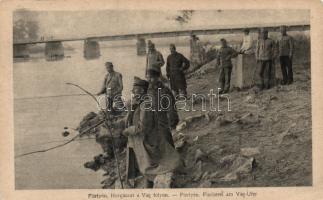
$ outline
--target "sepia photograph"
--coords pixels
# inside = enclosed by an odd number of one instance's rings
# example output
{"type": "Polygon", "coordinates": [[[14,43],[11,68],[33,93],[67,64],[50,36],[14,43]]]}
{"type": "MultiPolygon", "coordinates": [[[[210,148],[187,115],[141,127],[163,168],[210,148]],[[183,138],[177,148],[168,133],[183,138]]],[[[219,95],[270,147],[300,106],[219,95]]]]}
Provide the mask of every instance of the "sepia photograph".
{"type": "Polygon", "coordinates": [[[312,186],[312,142],[311,87],[311,44],[310,9],[176,10],[117,10],[43,11],[20,8],[12,12],[14,152],[15,190],[73,189],[200,188],[269,187],[312,186]]]}

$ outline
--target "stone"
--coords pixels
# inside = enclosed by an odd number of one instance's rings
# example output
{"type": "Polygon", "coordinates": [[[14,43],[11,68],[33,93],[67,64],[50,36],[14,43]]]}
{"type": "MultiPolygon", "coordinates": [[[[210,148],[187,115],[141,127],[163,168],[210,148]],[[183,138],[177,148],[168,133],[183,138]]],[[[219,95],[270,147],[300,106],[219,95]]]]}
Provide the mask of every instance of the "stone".
{"type": "Polygon", "coordinates": [[[105,179],[105,180],[101,182],[102,185],[103,183],[105,187],[109,187],[116,182],[117,178],[115,177],[114,177],[109,176],[109,177],[105,179]]]}
{"type": "Polygon", "coordinates": [[[245,100],[246,103],[250,103],[251,104],[255,103],[255,99],[254,95],[248,95],[245,100]]]}
{"type": "Polygon", "coordinates": [[[204,115],[206,120],[208,121],[206,122],[210,122],[211,120],[210,114],[209,113],[205,113],[205,115],[204,115]]]}
{"type": "Polygon", "coordinates": [[[202,151],[203,150],[197,149],[195,153],[195,163],[199,162],[197,161],[202,161],[206,160],[207,156],[207,154],[202,151]]]}
{"type": "Polygon", "coordinates": [[[204,117],[204,114],[198,114],[198,115],[186,117],[184,121],[188,122],[186,123],[189,124],[193,122],[197,121],[204,117]]]}
{"type": "Polygon", "coordinates": [[[180,123],[176,126],[176,131],[178,132],[183,130],[187,127],[187,123],[188,122],[184,121],[180,123]]]}
{"type": "Polygon", "coordinates": [[[197,182],[202,178],[203,174],[203,172],[197,172],[194,177],[193,180],[193,182],[197,182]]]}
{"type": "Polygon", "coordinates": [[[258,74],[259,68],[255,66],[257,66],[256,60],[254,54],[239,54],[237,57],[232,59],[233,68],[232,69],[231,85],[234,87],[244,88],[251,87],[259,82],[258,74]]]}
{"type": "Polygon", "coordinates": [[[258,124],[260,121],[258,115],[255,115],[251,113],[247,114],[241,117],[237,122],[240,124],[258,124]]]}
{"type": "Polygon", "coordinates": [[[212,186],[212,182],[208,180],[205,180],[197,187],[202,188],[210,188],[212,186]]]}
{"type": "Polygon", "coordinates": [[[243,176],[247,175],[252,172],[252,171],[255,167],[256,163],[254,158],[249,158],[247,159],[242,157],[238,157],[234,162],[232,165],[232,169],[234,169],[222,178],[219,180],[226,182],[230,182],[238,180],[241,176],[243,176]]]}
{"type": "Polygon", "coordinates": [[[219,163],[222,165],[228,165],[232,164],[235,159],[236,159],[237,155],[236,154],[233,154],[225,156],[219,160],[219,163]]]}
{"type": "Polygon", "coordinates": [[[253,168],[254,170],[255,164],[255,160],[254,158],[250,158],[246,160],[245,160],[243,164],[238,167],[234,172],[241,175],[242,174],[246,174],[252,172],[253,168]]]}
{"type": "Polygon", "coordinates": [[[220,150],[222,148],[218,145],[215,145],[209,149],[209,150],[205,153],[209,155],[210,154],[211,154],[216,151],[220,150]]]}
{"type": "Polygon", "coordinates": [[[224,126],[228,124],[232,123],[232,121],[228,119],[227,119],[223,116],[219,116],[216,118],[216,122],[217,126],[224,126]]]}
{"type": "Polygon", "coordinates": [[[207,177],[212,180],[218,177],[219,175],[219,173],[218,172],[214,172],[212,173],[207,177]]]}
{"type": "Polygon", "coordinates": [[[201,177],[202,180],[208,179],[208,177],[210,173],[207,171],[203,173],[201,177]]]}
{"type": "Polygon", "coordinates": [[[221,181],[226,182],[230,182],[238,180],[238,175],[236,173],[232,172],[230,173],[227,174],[227,175],[220,179],[221,181]]]}
{"type": "MultiPolygon", "coordinates": [[[[122,189],[122,185],[121,184],[120,179],[116,179],[114,184],[114,188],[117,189],[122,189]]],[[[123,181],[123,187],[125,187],[126,183],[125,185],[125,181],[123,181]]]]}
{"type": "Polygon", "coordinates": [[[283,143],[285,140],[296,139],[297,137],[292,131],[291,133],[291,129],[296,126],[296,123],[294,123],[290,125],[283,133],[279,135],[278,139],[278,143],[279,145],[283,143]]]}
{"type": "Polygon", "coordinates": [[[202,169],[203,169],[203,165],[202,161],[199,161],[195,164],[194,169],[195,169],[193,173],[193,182],[196,182],[200,180],[204,173],[202,169]]]}
{"type": "Polygon", "coordinates": [[[173,173],[171,172],[163,174],[161,174],[156,176],[154,180],[154,188],[171,188],[173,173]]]}
{"type": "Polygon", "coordinates": [[[270,95],[269,99],[272,100],[278,100],[278,97],[273,95],[270,95]]]}
{"type": "Polygon", "coordinates": [[[175,149],[181,151],[187,143],[185,139],[183,138],[182,138],[176,142],[175,145],[175,149]]]}
{"type": "Polygon", "coordinates": [[[252,115],[252,113],[247,113],[245,114],[239,118],[233,121],[233,123],[239,122],[244,119],[252,115]]]}
{"type": "Polygon", "coordinates": [[[241,148],[240,150],[240,154],[243,156],[249,157],[254,156],[260,154],[260,152],[259,148],[252,148],[248,147],[246,148],[241,148]]]}

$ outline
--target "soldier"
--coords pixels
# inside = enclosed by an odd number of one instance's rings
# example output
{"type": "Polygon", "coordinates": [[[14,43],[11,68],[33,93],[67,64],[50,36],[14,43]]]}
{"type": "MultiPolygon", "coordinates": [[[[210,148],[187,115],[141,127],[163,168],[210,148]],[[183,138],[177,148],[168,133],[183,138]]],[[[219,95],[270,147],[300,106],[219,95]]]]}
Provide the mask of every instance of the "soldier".
{"type": "Polygon", "coordinates": [[[165,64],[164,59],[162,55],[159,51],[156,50],[154,43],[150,42],[148,42],[148,51],[146,61],[146,77],[147,75],[147,71],[152,68],[156,68],[155,69],[160,71],[161,73],[161,67],[165,64]]]}
{"type": "Polygon", "coordinates": [[[107,72],[108,72],[105,77],[102,88],[101,88],[100,92],[97,93],[97,95],[106,94],[106,100],[107,110],[113,112],[111,113],[115,114],[115,110],[113,108],[113,102],[118,103],[122,102],[121,96],[123,88],[123,86],[122,75],[114,70],[113,68],[113,64],[110,62],[106,62],[105,64],[107,72]]]}
{"type": "Polygon", "coordinates": [[[232,64],[231,59],[237,56],[239,54],[235,50],[227,45],[227,41],[226,40],[222,38],[220,41],[221,43],[221,47],[219,50],[219,52],[217,58],[217,64],[220,68],[220,73],[219,78],[220,88],[219,94],[223,94],[229,92],[230,86],[231,75],[232,69],[232,64]]]}
{"type": "Polygon", "coordinates": [[[253,52],[253,41],[252,37],[249,32],[249,29],[245,29],[244,32],[243,43],[239,52],[239,53],[244,54],[252,54],[253,52]]]}
{"type": "Polygon", "coordinates": [[[162,130],[159,126],[157,112],[151,109],[147,109],[143,103],[143,98],[142,98],[147,91],[148,86],[148,82],[135,77],[135,81],[133,87],[133,92],[136,96],[133,107],[134,109],[128,113],[126,124],[126,128],[123,132],[124,135],[128,137],[127,160],[127,179],[134,179],[141,173],[145,178],[145,188],[152,188],[154,184],[153,182],[156,176],[172,173],[175,170],[180,166],[180,161],[178,153],[175,150],[167,141],[161,131],[162,130]]]}
{"type": "Polygon", "coordinates": [[[255,54],[257,62],[260,62],[261,66],[260,72],[261,84],[261,89],[269,89],[270,87],[271,74],[273,62],[275,46],[274,42],[272,39],[268,38],[268,31],[265,29],[261,29],[261,35],[260,39],[257,42],[256,50],[256,54],[255,54]],[[265,73],[267,69],[267,74],[265,77],[265,73]]]}
{"type": "Polygon", "coordinates": [[[190,44],[190,60],[194,69],[204,64],[206,59],[206,53],[203,47],[203,45],[199,38],[195,35],[191,35],[190,44]]]}
{"type": "Polygon", "coordinates": [[[278,46],[279,56],[282,74],[283,78],[283,82],[282,83],[283,85],[287,84],[291,84],[293,81],[292,59],[293,57],[293,38],[287,34],[286,30],[286,26],[281,26],[280,30],[281,32],[281,37],[278,41],[278,46]]]}
{"type": "Polygon", "coordinates": [[[150,69],[152,70],[148,70],[148,77],[149,83],[148,94],[152,97],[153,101],[153,105],[154,109],[158,111],[157,114],[158,114],[160,126],[159,125],[160,130],[164,135],[167,141],[174,147],[174,143],[171,132],[171,129],[175,129],[179,121],[179,117],[176,109],[175,102],[175,98],[170,89],[164,85],[160,79],[160,73],[158,70],[150,69]]]}
{"type": "Polygon", "coordinates": [[[171,89],[173,90],[175,96],[179,95],[178,94],[186,96],[187,94],[186,88],[187,88],[186,80],[184,72],[186,70],[189,68],[190,64],[189,60],[182,55],[182,54],[177,52],[176,50],[176,46],[174,44],[170,44],[170,50],[171,54],[167,57],[166,71],[166,75],[170,82],[171,89]]]}

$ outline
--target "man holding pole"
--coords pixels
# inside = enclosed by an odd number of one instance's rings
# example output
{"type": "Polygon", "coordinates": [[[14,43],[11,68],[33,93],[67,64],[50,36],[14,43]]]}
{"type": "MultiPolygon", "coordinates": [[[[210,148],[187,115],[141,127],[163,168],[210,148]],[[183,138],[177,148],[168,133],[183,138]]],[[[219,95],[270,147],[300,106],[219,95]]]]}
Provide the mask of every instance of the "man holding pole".
{"type": "Polygon", "coordinates": [[[123,86],[122,75],[114,70],[114,65],[110,62],[106,62],[105,64],[107,72],[107,73],[104,80],[103,85],[101,89],[97,94],[97,95],[106,94],[106,106],[107,111],[111,111],[112,114],[115,114],[115,110],[113,108],[113,103],[118,103],[122,102],[121,96],[123,88],[123,86]]]}
{"type": "Polygon", "coordinates": [[[122,133],[128,137],[127,160],[127,179],[135,179],[140,174],[144,175],[145,179],[145,188],[150,188],[154,187],[154,179],[158,176],[171,173],[180,166],[180,162],[179,155],[171,144],[167,140],[164,133],[162,133],[163,128],[159,127],[157,111],[145,105],[143,96],[147,93],[148,87],[148,82],[135,77],[133,88],[134,99],[131,111],[130,110],[125,121],[125,129],[122,133]]]}

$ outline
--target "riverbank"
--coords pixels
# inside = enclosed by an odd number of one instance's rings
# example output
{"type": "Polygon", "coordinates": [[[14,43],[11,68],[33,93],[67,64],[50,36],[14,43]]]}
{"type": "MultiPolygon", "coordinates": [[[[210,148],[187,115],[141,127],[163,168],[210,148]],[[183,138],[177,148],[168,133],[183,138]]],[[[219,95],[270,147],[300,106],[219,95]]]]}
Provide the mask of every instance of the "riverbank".
{"type": "MultiPolygon", "coordinates": [[[[277,85],[268,90],[261,91],[256,87],[243,90],[232,89],[227,98],[221,98],[219,104],[220,110],[212,111],[202,111],[202,101],[193,101],[195,111],[179,111],[181,121],[173,133],[176,148],[181,155],[185,163],[185,168],[174,176],[172,187],[176,188],[215,187],[254,187],[277,186],[312,186],[312,161],[311,112],[311,91],[309,63],[299,62],[294,65],[294,83],[290,85],[277,85]],[[228,104],[228,98],[230,99],[230,110],[226,109],[228,104]]],[[[196,93],[207,95],[211,89],[217,88],[217,70],[213,61],[204,66],[189,77],[188,82],[188,94],[196,93]]],[[[114,162],[108,162],[104,169],[107,173],[106,178],[102,183],[104,188],[120,188],[114,162]]],[[[125,150],[120,155],[120,164],[123,178],[125,167],[125,150]]],[[[210,105],[210,101],[205,101],[207,109],[210,105]]],[[[280,74],[280,69],[275,72],[280,74]]]]}
{"type": "MultiPolygon", "coordinates": [[[[294,84],[284,86],[278,85],[268,90],[261,91],[255,87],[247,90],[237,91],[232,91],[229,95],[231,102],[231,111],[209,112],[207,117],[201,117],[196,121],[191,122],[188,127],[173,134],[177,139],[176,144],[181,146],[181,153],[187,165],[185,174],[174,178],[175,182],[174,187],[248,187],[277,186],[308,186],[312,184],[312,166],[311,111],[311,101],[310,70],[306,63],[299,63],[294,65],[294,84]]],[[[188,91],[197,91],[201,93],[208,93],[209,88],[215,88],[217,84],[216,70],[210,70],[202,76],[197,76],[188,80],[188,91]]],[[[181,120],[190,119],[191,114],[181,111],[181,120]]],[[[221,101],[221,105],[225,108],[226,101],[221,101]]]]}

